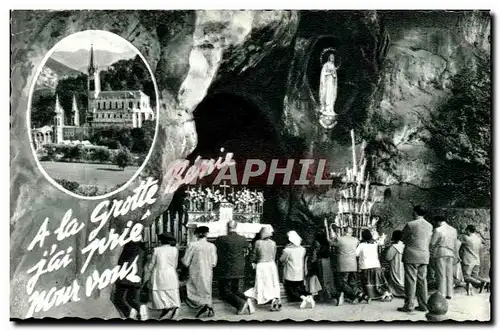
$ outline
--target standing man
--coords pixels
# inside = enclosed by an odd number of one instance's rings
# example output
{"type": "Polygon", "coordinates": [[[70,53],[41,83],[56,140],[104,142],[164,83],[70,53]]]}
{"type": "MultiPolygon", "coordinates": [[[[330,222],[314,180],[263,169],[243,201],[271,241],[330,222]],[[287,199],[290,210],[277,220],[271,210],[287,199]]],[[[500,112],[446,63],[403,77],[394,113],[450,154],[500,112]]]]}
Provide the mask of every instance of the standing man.
{"type": "Polygon", "coordinates": [[[457,255],[457,230],[448,224],[443,216],[437,216],[433,219],[435,227],[431,240],[430,247],[431,255],[435,269],[439,292],[447,297],[445,298],[450,300],[453,293],[454,283],[454,262],[457,255]]]}
{"type": "Polygon", "coordinates": [[[245,237],[241,236],[236,231],[238,223],[232,220],[227,223],[228,234],[217,238],[215,244],[216,245],[219,262],[216,269],[216,274],[219,281],[219,292],[221,299],[237,309],[237,314],[243,314],[247,312],[251,314],[254,310],[251,301],[240,291],[245,275],[246,254],[249,248],[249,244],[245,237]]]}
{"type": "Polygon", "coordinates": [[[413,210],[413,214],[414,220],[408,222],[402,231],[402,240],[405,245],[405,249],[402,256],[405,270],[405,303],[403,307],[398,308],[398,311],[407,312],[411,312],[414,308],[414,300],[417,295],[418,305],[415,309],[423,312],[427,311],[428,290],[427,287],[427,267],[430,257],[429,246],[433,230],[433,226],[424,219],[426,212],[423,207],[416,205],[413,210]]]}
{"type": "Polygon", "coordinates": [[[212,291],[213,269],[217,263],[217,251],[215,245],[207,241],[207,235],[210,229],[204,225],[195,229],[195,234],[199,240],[189,244],[182,260],[183,264],[189,268],[189,278],[187,284],[187,296],[186,303],[192,308],[199,309],[198,313],[195,317],[200,317],[204,316],[213,317],[214,313],[212,306],[212,291]]]}
{"type": "Polygon", "coordinates": [[[358,286],[356,250],[359,243],[358,239],[353,236],[353,228],[348,227],[344,236],[337,238],[334,242],[334,247],[336,248],[337,254],[338,285],[340,294],[338,300],[337,305],[342,305],[344,300],[344,296],[351,300],[353,303],[357,303],[361,292],[358,286]]]}
{"type": "MultiPolygon", "coordinates": [[[[462,262],[462,268],[465,282],[471,284],[475,287],[480,288],[480,293],[484,288],[486,281],[479,276],[480,260],[480,253],[483,243],[482,237],[478,234],[474,225],[468,225],[465,230],[465,235],[461,236],[462,245],[460,250],[462,262]]],[[[467,286],[468,293],[470,291],[468,284],[467,286]]]]}

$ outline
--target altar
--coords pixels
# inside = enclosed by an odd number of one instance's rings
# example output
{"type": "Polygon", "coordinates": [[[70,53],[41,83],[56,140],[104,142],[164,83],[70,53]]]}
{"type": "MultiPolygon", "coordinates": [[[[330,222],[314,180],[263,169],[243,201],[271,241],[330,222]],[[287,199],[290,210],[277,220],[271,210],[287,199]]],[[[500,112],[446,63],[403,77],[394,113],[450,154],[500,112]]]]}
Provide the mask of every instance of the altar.
{"type": "Polygon", "coordinates": [[[194,232],[197,227],[206,226],[209,228],[208,239],[214,239],[219,236],[227,234],[227,223],[231,220],[238,222],[237,233],[251,240],[264,227],[273,228],[268,224],[260,224],[263,211],[264,198],[262,192],[245,188],[238,190],[232,189],[231,193],[227,193],[226,189],[230,187],[224,183],[219,189],[209,187],[205,188],[199,186],[196,188],[190,188],[186,191],[185,208],[187,211],[187,243],[196,240],[194,232]]]}
{"type": "Polygon", "coordinates": [[[194,230],[200,226],[207,226],[209,229],[208,240],[214,240],[219,236],[227,234],[227,222],[231,220],[238,222],[236,232],[250,240],[264,227],[274,230],[270,224],[261,224],[264,200],[262,192],[245,188],[238,190],[232,187],[230,194],[225,190],[230,187],[224,183],[217,187],[189,187],[177,202],[172,201],[171,206],[156,219],[151,226],[145,228],[143,235],[148,251],[150,251],[159,244],[157,235],[166,232],[172,233],[181,247],[195,240],[194,230]]]}

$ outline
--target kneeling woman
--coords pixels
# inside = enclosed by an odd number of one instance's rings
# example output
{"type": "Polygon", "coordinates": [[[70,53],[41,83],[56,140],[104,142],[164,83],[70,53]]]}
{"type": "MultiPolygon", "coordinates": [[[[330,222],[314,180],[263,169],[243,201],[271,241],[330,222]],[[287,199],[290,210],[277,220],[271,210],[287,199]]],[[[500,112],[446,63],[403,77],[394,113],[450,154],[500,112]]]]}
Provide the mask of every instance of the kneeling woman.
{"type": "Polygon", "coordinates": [[[361,235],[362,239],[356,250],[356,254],[359,258],[359,268],[361,272],[361,282],[365,294],[365,298],[369,302],[370,299],[380,299],[384,301],[391,301],[392,297],[385,277],[382,271],[378,255],[378,244],[374,241],[370,230],[366,229],[363,230],[361,235]]]}
{"type": "Polygon", "coordinates": [[[160,315],[160,319],[164,318],[173,319],[176,317],[180,306],[179,283],[176,269],[177,269],[179,253],[176,244],[176,238],[169,234],[161,234],[158,236],[161,246],[155,248],[148,268],[151,274],[151,282],[152,296],[151,309],[162,310],[162,314],[160,315]]]}
{"type": "Polygon", "coordinates": [[[275,260],[276,258],[276,243],[271,239],[272,231],[267,227],[263,227],[260,232],[260,239],[256,241],[252,253],[252,262],[255,267],[256,271],[255,286],[244,293],[247,297],[255,299],[259,305],[271,302],[271,311],[276,311],[280,310],[282,306],[280,300],[280,288],[278,272],[275,260]]]}
{"type": "Polygon", "coordinates": [[[196,317],[213,317],[215,313],[212,307],[212,295],[213,269],[217,263],[217,253],[215,245],[207,241],[207,236],[209,232],[209,227],[202,226],[195,229],[195,234],[198,240],[189,244],[182,260],[183,264],[189,268],[189,278],[186,285],[187,289],[187,293],[186,304],[192,308],[198,310],[196,317]]]}

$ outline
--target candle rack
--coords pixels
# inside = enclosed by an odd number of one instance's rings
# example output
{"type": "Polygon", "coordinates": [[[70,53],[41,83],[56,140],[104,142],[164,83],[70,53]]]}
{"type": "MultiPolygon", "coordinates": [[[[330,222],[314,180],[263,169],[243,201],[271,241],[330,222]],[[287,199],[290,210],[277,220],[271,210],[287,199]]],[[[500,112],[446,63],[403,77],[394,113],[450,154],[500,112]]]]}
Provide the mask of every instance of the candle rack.
{"type": "Polygon", "coordinates": [[[332,234],[332,232],[339,236],[343,236],[349,226],[353,231],[353,235],[359,238],[363,229],[368,229],[373,232],[376,231],[376,226],[379,220],[377,215],[372,214],[373,205],[381,200],[374,198],[369,176],[366,172],[367,162],[364,152],[366,145],[366,141],[363,141],[361,148],[361,155],[358,162],[355,147],[355,138],[354,131],[351,129],[352,151],[352,168],[346,168],[345,172],[341,177],[342,187],[338,192],[336,196],[337,212],[333,216],[333,221],[329,222],[325,218],[325,226],[327,233],[332,234]]]}

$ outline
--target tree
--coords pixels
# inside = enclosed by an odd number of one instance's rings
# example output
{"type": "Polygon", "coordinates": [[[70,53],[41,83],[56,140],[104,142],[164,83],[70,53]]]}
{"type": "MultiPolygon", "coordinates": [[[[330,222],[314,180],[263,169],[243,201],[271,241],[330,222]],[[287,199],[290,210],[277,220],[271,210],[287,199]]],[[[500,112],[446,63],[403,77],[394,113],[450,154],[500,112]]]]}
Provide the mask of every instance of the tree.
{"type": "Polygon", "coordinates": [[[42,127],[46,125],[51,125],[54,123],[55,111],[55,103],[56,99],[54,94],[49,90],[45,89],[43,90],[35,91],[33,94],[33,99],[31,107],[31,125],[38,128],[42,127]]]}
{"type": "Polygon", "coordinates": [[[47,155],[48,159],[53,160],[55,159],[56,155],[56,148],[53,146],[49,146],[51,145],[45,147],[45,148],[47,155]]]}
{"type": "Polygon", "coordinates": [[[153,81],[150,73],[141,57],[137,55],[133,58],[125,60],[120,60],[114,63],[105,70],[100,73],[101,83],[105,90],[141,90],[150,97],[151,106],[155,108],[156,100],[156,96],[153,81]]]}
{"type": "Polygon", "coordinates": [[[146,152],[151,148],[153,143],[154,137],[156,130],[156,121],[149,120],[145,120],[147,121],[144,121],[141,128],[143,132],[144,136],[144,144],[147,148],[146,152]]]}
{"type": "Polygon", "coordinates": [[[56,179],[56,182],[66,189],[72,192],[76,192],[79,187],[79,183],[77,182],[64,179],[56,179]]]}
{"type": "Polygon", "coordinates": [[[95,149],[93,154],[92,156],[93,160],[100,162],[106,162],[110,160],[111,156],[111,155],[110,151],[106,148],[99,148],[95,149]]]}
{"type": "Polygon", "coordinates": [[[125,167],[131,164],[133,160],[132,159],[132,155],[128,149],[126,148],[121,148],[116,155],[114,160],[114,164],[115,164],[123,170],[125,169],[125,167]]]}
{"type": "Polygon", "coordinates": [[[434,151],[438,161],[436,168],[433,174],[435,181],[444,186],[447,195],[454,197],[453,205],[460,207],[489,207],[491,197],[491,161],[492,157],[491,138],[491,95],[491,76],[490,55],[481,53],[476,55],[478,67],[474,70],[469,67],[458,73],[452,80],[451,97],[436,110],[424,124],[428,134],[421,137],[427,146],[434,151]]]}
{"type": "Polygon", "coordinates": [[[71,159],[73,160],[82,158],[85,154],[85,151],[83,146],[82,145],[78,145],[76,146],[72,146],[68,148],[65,154],[65,156],[67,159],[71,159]]]}
{"type": "Polygon", "coordinates": [[[87,93],[87,74],[82,74],[75,77],[67,77],[59,81],[56,88],[56,93],[59,97],[60,103],[65,112],[65,117],[67,121],[71,118],[72,114],[72,108],[73,96],[75,96],[77,103],[78,109],[87,109],[88,96],[87,93]]]}

